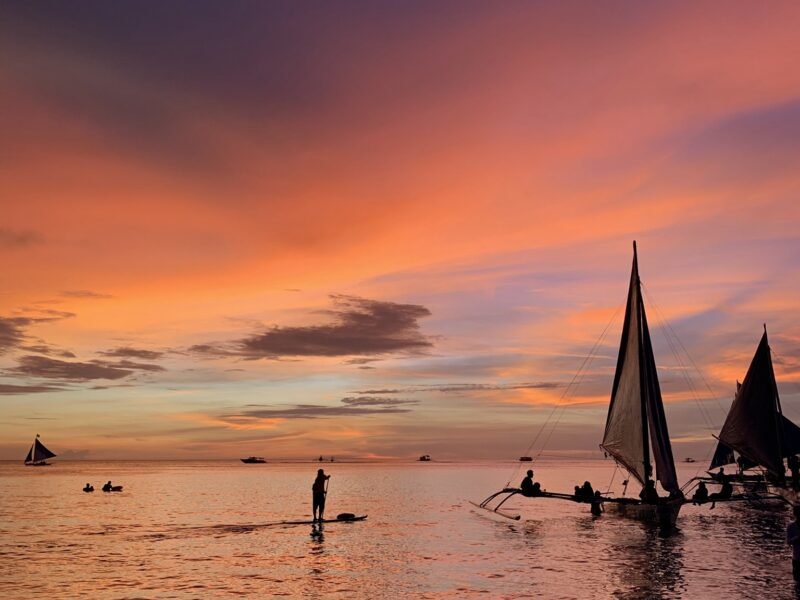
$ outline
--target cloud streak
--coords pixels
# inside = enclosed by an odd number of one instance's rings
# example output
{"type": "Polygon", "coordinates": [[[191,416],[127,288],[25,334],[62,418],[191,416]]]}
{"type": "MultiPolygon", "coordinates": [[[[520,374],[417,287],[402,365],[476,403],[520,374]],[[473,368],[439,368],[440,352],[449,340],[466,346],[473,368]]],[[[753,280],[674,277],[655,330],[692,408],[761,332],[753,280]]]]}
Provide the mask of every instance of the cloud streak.
{"type": "Polygon", "coordinates": [[[369,356],[393,354],[420,354],[433,346],[433,342],[420,331],[419,320],[432,314],[424,306],[366,299],[354,296],[334,295],[330,297],[335,308],[321,312],[331,317],[332,323],[301,326],[276,326],[229,344],[204,344],[192,346],[189,351],[202,354],[222,356],[239,356],[249,359],[292,357],[304,357],[369,356]]]}

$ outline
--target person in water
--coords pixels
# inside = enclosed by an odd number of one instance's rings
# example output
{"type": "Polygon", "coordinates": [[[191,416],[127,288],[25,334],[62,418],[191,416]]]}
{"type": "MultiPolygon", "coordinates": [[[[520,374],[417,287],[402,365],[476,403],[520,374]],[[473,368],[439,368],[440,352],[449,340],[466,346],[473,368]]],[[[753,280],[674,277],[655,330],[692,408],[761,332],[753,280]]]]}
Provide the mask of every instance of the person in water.
{"type": "Polygon", "coordinates": [[[322,522],[324,518],[324,513],[326,497],[326,492],[325,487],[326,481],[330,479],[330,475],[325,475],[325,474],[323,469],[318,469],[317,476],[312,486],[313,521],[317,521],[322,522]]]}
{"type": "Polygon", "coordinates": [[[792,565],[793,577],[795,581],[800,582],[800,505],[795,505],[793,508],[794,520],[788,524],[786,534],[787,543],[792,547],[792,565]]]}
{"type": "Polygon", "coordinates": [[[89,483],[87,483],[85,487],[83,489],[84,492],[93,492],[94,490],[93,486],[89,483]]]}
{"type": "Polygon", "coordinates": [[[701,481],[692,497],[692,504],[703,504],[709,500],[709,493],[705,483],[701,481]]]}
{"type": "Polygon", "coordinates": [[[104,492],[108,492],[112,491],[112,483],[110,480],[102,487],[102,491],[104,492]]]}
{"type": "Polygon", "coordinates": [[[639,495],[642,503],[647,504],[658,504],[659,500],[658,493],[655,486],[655,481],[648,479],[645,486],[641,491],[639,495]]]}
{"type": "Polygon", "coordinates": [[[603,500],[601,496],[601,492],[599,490],[594,492],[594,494],[591,500],[591,514],[594,516],[600,516],[604,510],[603,505],[603,500]]]}
{"type": "Polygon", "coordinates": [[[525,477],[519,486],[523,496],[534,496],[534,481],[533,483],[534,471],[532,470],[528,470],[525,477]]]}

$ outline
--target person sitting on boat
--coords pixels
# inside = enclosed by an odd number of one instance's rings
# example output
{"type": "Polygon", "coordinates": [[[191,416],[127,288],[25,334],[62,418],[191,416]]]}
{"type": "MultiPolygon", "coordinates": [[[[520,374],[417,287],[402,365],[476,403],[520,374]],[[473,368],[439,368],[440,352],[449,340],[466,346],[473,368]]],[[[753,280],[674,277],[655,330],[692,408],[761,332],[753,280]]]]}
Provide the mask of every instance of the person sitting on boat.
{"type": "Polygon", "coordinates": [[[87,483],[83,489],[84,492],[93,492],[94,490],[93,486],[89,483],[87,483]]]}
{"type": "Polygon", "coordinates": [[[641,491],[639,495],[642,503],[647,504],[659,504],[659,496],[655,486],[655,481],[648,479],[645,486],[641,491]]]}
{"type": "Polygon", "coordinates": [[[705,483],[701,481],[692,497],[692,504],[702,504],[708,501],[709,497],[709,493],[705,483]]]}
{"type": "Polygon", "coordinates": [[[726,500],[730,499],[733,493],[733,487],[729,480],[725,479],[723,481],[719,492],[716,492],[709,495],[709,499],[712,503],[711,509],[715,508],[715,502],[718,500],[726,500]]]}
{"type": "Polygon", "coordinates": [[[594,499],[595,493],[591,484],[589,481],[585,481],[581,488],[581,496],[584,501],[590,502],[594,499]]]}
{"type": "Polygon", "coordinates": [[[523,496],[535,496],[533,477],[534,477],[534,470],[528,470],[525,477],[522,481],[519,487],[523,496]]]}
{"type": "Polygon", "coordinates": [[[104,492],[108,492],[112,491],[112,483],[110,480],[102,487],[102,491],[104,492]]]}
{"type": "Polygon", "coordinates": [[[330,475],[325,475],[324,470],[320,468],[317,473],[317,476],[312,486],[312,495],[313,521],[317,521],[322,522],[324,518],[324,513],[326,497],[325,482],[330,479],[330,475]],[[316,517],[318,513],[320,517],[316,517]]]}
{"type": "Polygon", "coordinates": [[[591,507],[590,511],[593,516],[600,516],[603,511],[603,500],[601,496],[601,492],[599,491],[595,491],[591,501],[591,507]]]}
{"type": "Polygon", "coordinates": [[[583,492],[581,486],[577,485],[575,486],[574,487],[574,497],[576,501],[581,501],[583,498],[583,492]]]}
{"type": "Polygon", "coordinates": [[[711,474],[712,478],[718,481],[723,482],[727,479],[727,477],[724,471],[724,467],[720,467],[719,471],[715,474],[711,474]]]}

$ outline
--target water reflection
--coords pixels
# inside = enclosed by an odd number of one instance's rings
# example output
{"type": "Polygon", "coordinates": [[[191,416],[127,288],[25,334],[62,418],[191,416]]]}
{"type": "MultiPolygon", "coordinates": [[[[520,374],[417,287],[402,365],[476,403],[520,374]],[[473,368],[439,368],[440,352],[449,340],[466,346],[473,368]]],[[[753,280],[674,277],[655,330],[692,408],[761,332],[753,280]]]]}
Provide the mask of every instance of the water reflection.
{"type": "Polygon", "coordinates": [[[685,538],[679,530],[673,530],[667,533],[656,528],[639,523],[631,523],[623,525],[612,539],[609,549],[608,565],[613,569],[612,580],[616,589],[610,590],[615,597],[638,599],[653,598],[681,598],[686,587],[683,558],[685,538]]]}

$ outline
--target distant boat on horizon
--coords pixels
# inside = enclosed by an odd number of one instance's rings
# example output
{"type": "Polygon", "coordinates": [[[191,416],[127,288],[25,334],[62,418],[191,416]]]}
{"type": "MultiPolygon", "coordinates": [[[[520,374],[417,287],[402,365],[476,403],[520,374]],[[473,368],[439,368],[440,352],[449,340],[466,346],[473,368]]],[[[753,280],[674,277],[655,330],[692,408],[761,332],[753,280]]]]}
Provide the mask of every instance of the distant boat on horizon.
{"type": "Polygon", "coordinates": [[[36,434],[34,441],[24,461],[25,466],[49,466],[51,463],[46,462],[47,459],[56,457],[57,455],[44,446],[44,445],[39,439],[39,434],[36,434]]]}
{"type": "Polygon", "coordinates": [[[528,456],[522,456],[519,458],[519,462],[532,462],[532,457],[528,456]]]}
{"type": "Polygon", "coordinates": [[[247,464],[263,464],[267,462],[263,457],[249,456],[251,457],[239,459],[244,463],[247,464]]]}
{"type": "Polygon", "coordinates": [[[419,457],[418,461],[423,462],[427,462],[431,461],[431,456],[426,454],[419,457]]]}

